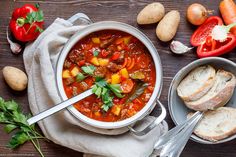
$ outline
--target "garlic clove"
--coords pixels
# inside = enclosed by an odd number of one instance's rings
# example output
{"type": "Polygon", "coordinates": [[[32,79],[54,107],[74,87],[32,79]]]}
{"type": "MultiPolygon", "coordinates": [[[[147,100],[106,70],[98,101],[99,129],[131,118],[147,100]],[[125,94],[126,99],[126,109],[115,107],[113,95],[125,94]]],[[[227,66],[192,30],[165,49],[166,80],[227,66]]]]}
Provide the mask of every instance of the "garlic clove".
{"type": "Polygon", "coordinates": [[[190,50],[194,48],[195,47],[188,47],[182,43],[178,41],[173,40],[170,45],[170,48],[173,53],[178,54],[183,54],[190,51],[190,50]]]}
{"type": "Polygon", "coordinates": [[[11,48],[12,53],[17,54],[21,52],[22,48],[20,44],[16,43],[11,40],[10,40],[8,32],[8,26],[7,29],[6,33],[7,37],[7,40],[10,45],[10,50],[11,48]]]}

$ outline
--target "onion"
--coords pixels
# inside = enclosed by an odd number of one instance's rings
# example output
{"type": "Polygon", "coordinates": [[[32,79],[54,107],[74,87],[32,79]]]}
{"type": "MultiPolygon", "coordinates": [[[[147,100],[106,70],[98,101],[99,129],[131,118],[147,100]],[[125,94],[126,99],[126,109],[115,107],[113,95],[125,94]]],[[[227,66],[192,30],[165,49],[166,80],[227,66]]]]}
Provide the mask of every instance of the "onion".
{"type": "Polygon", "coordinates": [[[190,23],[194,25],[201,25],[207,18],[209,13],[210,15],[213,11],[212,10],[208,10],[202,5],[198,3],[194,3],[190,5],[187,10],[187,18],[190,23]]]}

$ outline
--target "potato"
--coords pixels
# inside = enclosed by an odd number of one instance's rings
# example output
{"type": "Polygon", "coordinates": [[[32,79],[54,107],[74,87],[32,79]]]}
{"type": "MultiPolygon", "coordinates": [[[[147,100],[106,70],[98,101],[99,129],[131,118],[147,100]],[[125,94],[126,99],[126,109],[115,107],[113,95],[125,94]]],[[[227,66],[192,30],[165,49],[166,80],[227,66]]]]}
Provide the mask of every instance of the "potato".
{"type": "Polygon", "coordinates": [[[137,23],[140,24],[151,24],[159,22],[163,17],[165,13],[165,9],[163,5],[161,3],[155,2],[150,4],[149,4],[141,10],[137,17],[137,23]]]}
{"type": "Polygon", "coordinates": [[[2,73],[3,71],[3,76],[6,82],[13,90],[18,91],[23,91],[27,86],[28,79],[25,73],[21,70],[17,68],[11,66],[7,66],[3,68],[2,73]]]}
{"type": "Polygon", "coordinates": [[[175,35],[177,31],[180,21],[180,14],[177,10],[173,10],[169,12],[164,16],[164,17],[159,23],[157,26],[156,30],[156,34],[159,39],[164,42],[170,41],[175,35]]]}

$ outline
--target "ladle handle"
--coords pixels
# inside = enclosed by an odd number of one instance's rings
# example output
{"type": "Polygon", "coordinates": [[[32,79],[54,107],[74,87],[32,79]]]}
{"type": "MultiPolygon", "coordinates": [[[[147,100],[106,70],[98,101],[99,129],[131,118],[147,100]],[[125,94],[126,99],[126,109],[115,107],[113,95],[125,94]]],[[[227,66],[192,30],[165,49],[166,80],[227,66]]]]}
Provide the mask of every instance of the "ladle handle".
{"type": "Polygon", "coordinates": [[[28,124],[31,125],[51,115],[57,112],[58,112],[63,109],[68,107],[73,104],[91,95],[92,95],[92,89],[90,89],[76,96],[66,100],[67,101],[64,101],[51,108],[44,111],[32,117],[27,120],[28,124]]]}

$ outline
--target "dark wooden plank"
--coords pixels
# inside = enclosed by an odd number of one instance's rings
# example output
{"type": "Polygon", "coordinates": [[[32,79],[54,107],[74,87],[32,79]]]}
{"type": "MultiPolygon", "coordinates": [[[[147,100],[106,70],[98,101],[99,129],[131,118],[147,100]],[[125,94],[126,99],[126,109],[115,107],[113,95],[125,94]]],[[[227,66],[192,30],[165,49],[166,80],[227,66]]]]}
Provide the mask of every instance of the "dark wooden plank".
{"type": "MultiPolygon", "coordinates": [[[[47,0],[41,1],[19,0],[12,1],[6,0],[2,0],[0,4],[0,69],[7,65],[15,66],[24,69],[22,58],[22,54],[18,55],[14,55],[10,52],[8,43],[7,43],[5,35],[6,30],[13,8],[19,7],[26,3],[34,3],[39,2],[45,15],[45,25],[46,27],[52,23],[56,17],[67,18],[78,12],[84,12],[94,21],[113,20],[127,23],[137,28],[147,35],[151,40],[153,42],[159,53],[162,61],[164,74],[164,83],[163,90],[161,94],[161,100],[167,108],[168,103],[167,101],[169,85],[173,77],[181,68],[197,58],[195,54],[195,50],[183,56],[177,56],[169,52],[168,43],[162,43],[156,38],[155,31],[156,25],[142,26],[138,26],[136,22],[136,18],[138,11],[142,9],[147,4],[153,1],[149,0],[116,0],[118,1],[112,0],[107,1],[93,0],[88,1],[86,0],[47,0]]],[[[184,157],[222,157],[220,156],[229,157],[236,157],[236,148],[235,150],[236,140],[218,145],[202,145],[192,141],[189,142],[181,156],[184,157]]],[[[164,5],[167,11],[174,9],[180,10],[181,16],[181,21],[178,32],[175,39],[190,45],[189,39],[195,27],[189,24],[185,19],[186,17],[185,13],[188,5],[197,1],[183,0],[160,0],[164,5]]],[[[4,147],[10,136],[0,131],[0,156],[14,156],[14,154],[18,154],[18,156],[27,156],[26,155],[38,156],[38,154],[33,147],[31,143],[26,144],[18,150],[13,151],[4,147]]],[[[0,75],[0,96],[6,99],[13,99],[20,103],[25,111],[29,112],[27,96],[27,92],[26,91],[19,93],[11,91],[3,80],[1,73],[0,75]]],[[[42,141],[41,143],[45,156],[55,157],[58,156],[82,156],[82,154],[73,150],[54,144],[51,142],[46,142],[42,141]]],[[[198,0],[198,2],[203,4],[209,8],[215,10],[214,14],[218,15],[218,5],[221,0],[210,1],[198,0]]],[[[236,61],[235,54],[231,53],[223,56],[231,60],[236,61]]],[[[174,125],[169,115],[168,115],[166,119],[170,127],[173,127],[174,125]]],[[[155,108],[152,115],[158,115],[158,108],[155,108]]]]}

